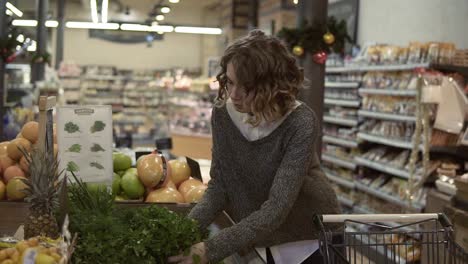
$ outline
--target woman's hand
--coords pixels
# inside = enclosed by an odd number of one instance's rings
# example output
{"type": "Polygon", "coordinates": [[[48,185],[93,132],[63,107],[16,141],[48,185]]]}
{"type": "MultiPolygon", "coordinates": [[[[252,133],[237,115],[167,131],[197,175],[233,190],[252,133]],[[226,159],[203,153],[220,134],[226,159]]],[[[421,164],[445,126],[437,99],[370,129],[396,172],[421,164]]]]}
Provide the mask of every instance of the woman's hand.
{"type": "Polygon", "coordinates": [[[182,254],[175,256],[169,257],[168,260],[169,263],[188,264],[204,264],[208,263],[205,244],[203,241],[192,246],[188,255],[186,257],[182,254]],[[197,262],[196,259],[200,259],[197,262]]]}

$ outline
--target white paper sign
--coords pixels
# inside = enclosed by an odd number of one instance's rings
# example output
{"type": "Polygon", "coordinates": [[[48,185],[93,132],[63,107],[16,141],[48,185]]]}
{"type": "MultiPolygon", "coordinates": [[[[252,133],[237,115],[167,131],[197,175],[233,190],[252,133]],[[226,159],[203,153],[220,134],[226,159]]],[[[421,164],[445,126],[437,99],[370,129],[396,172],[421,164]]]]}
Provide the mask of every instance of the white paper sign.
{"type": "Polygon", "coordinates": [[[60,167],[71,177],[71,171],[85,182],[104,182],[111,183],[113,174],[112,149],[113,141],[112,118],[112,110],[111,106],[64,106],[57,109],[57,136],[59,152],[60,167]]]}

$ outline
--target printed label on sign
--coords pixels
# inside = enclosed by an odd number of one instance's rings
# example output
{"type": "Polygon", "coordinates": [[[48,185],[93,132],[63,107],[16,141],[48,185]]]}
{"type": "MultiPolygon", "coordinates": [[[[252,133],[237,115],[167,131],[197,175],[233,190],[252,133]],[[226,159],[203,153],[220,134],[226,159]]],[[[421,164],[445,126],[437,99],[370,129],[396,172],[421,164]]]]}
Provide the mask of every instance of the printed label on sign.
{"type": "Polygon", "coordinates": [[[71,179],[71,171],[79,178],[86,182],[111,182],[113,173],[112,152],[113,141],[112,116],[112,110],[111,106],[65,106],[57,108],[57,131],[59,154],[60,166],[71,179]]]}

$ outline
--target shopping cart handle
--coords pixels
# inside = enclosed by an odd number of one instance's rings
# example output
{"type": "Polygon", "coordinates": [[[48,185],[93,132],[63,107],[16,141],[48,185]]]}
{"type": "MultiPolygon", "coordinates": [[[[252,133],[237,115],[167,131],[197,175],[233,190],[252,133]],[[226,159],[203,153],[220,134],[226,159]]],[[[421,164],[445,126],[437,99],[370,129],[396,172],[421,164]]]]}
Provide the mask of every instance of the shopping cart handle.
{"type": "Polygon", "coordinates": [[[348,221],[354,221],[366,223],[385,222],[410,223],[435,219],[439,219],[443,225],[447,224],[450,225],[450,221],[443,214],[429,213],[422,213],[420,214],[335,214],[319,215],[323,223],[338,223],[348,221]]]}

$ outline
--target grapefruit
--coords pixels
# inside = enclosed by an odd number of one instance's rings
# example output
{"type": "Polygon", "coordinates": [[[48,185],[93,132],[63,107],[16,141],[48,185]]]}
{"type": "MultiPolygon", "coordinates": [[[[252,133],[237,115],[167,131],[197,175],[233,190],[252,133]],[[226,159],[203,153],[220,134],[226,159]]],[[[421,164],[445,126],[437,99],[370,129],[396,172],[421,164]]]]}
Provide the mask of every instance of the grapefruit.
{"type": "Polygon", "coordinates": [[[27,187],[25,183],[21,180],[25,178],[23,177],[15,177],[9,181],[6,187],[6,191],[8,200],[21,200],[27,196],[24,192],[24,191],[27,187]]]}
{"type": "Polygon", "coordinates": [[[118,195],[121,193],[121,176],[116,173],[115,172],[113,176],[112,189],[112,194],[117,196],[118,195]]]}
{"type": "Polygon", "coordinates": [[[114,153],[113,154],[113,170],[116,171],[126,170],[130,168],[132,164],[132,161],[130,157],[122,153],[116,152],[114,153]]]}
{"type": "Polygon", "coordinates": [[[192,178],[189,178],[191,179],[187,180],[180,184],[179,188],[178,189],[181,194],[185,195],[188,191],[197,186],[203,185],[204,184],[200,181],[196,179],[192,178]]]}
{"type": "Polygon", "coordinates": [[[159,184],[163,176],[163,164],[162,160],[160,156],[156,154],[149,154],[142,158],[137,166],[138,176],[144,185],[149,188],[153,188],[159,184]]]}
{"type": "Polygon", "coordinates": [[[31,148],[31,144],[27,139],[21,138],[17,138],[13,140],[12,140],[7,147],[7,152],[9,157],[14,160],[18,161],[22,156],[22,153],[19,148],[22,148],[28,152],[29,152],[31,148]]]}
{"type": "Polygon", "coordinates": [[[185,202],[190,203],[198,203],[202,198],[207,188],[207,186],[205,185],[198,185],[200,186],[196,186],[188,191],[183,195],[184,197],[185,202]]]}
{"type": "Polygon", "coordinates": [[[3,177],[5,182],[6,183],[8,184],[10,180],[16,177],[25,177],[25,173],[23,171],[18,165],[13,165],[15,166],[11,166],[6,169],[5,169],[3,177]]]}
{"type": "Polygon", "coordinates": [[[149,193],[146,199],[146,202],[151,203],[184,203],[184,199],[182,195],[176,190],[171,188],[165,187],[161,188],[153,191],[149,193]]]}
{"type": "Polygon", "coordinates": [[[21,131],[22,136],[29,141],[34,144],[38,139],[38,134],[39,126],[38,122],[32,121],[28,122],[23,126],[23,127],[21,131]]]}
{"type": "Polygon", "coordinates": [[[138,199],[144,196],[145,188],[144,186],[140,181],[137,175],[137,171],[135,168],[131,168],[126,171],[126,173],[122,176],[121,183],[121,187],[127,196],[131,199],[138,199]]]}
{"type": "Polygon", "coordinates": [[[0,200],[3,200],[5,197],[6,187],[4,183],[2,183],[4,182],[0,180],[0,200]]]}
{"type": "Polygon", "coordinates": [[[3,141],[5,142],[1,142],[0,145],[0,156],[8,155],[7,154],[7,147],[10,142],[8,141],[3,141]]]}
{"type": "Polygon", "coordinates": [[[169,160],[169,165],[171,168],[171,172],[172,172],[171,176],[172,180],[176,186],[178,186],[183,182],[189,179],[191,175],[191,170],[186,161],[176,160],[171,160],[170,162],[169,160]]]}

